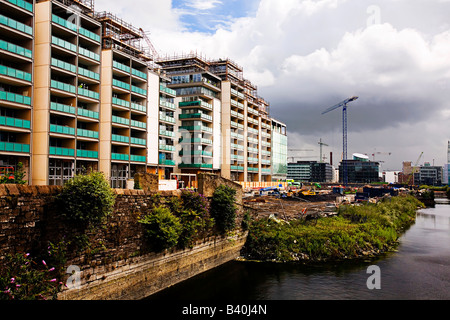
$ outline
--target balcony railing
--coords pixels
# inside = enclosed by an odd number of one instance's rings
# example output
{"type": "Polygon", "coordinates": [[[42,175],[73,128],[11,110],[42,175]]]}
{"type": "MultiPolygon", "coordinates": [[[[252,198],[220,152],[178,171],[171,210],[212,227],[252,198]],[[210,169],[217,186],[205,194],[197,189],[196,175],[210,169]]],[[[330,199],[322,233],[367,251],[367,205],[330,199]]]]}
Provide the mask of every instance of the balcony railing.
{"type": "Polygon", "coordinates": [[[98,158],[98,152],[96,151],[87,150],[77,149],[77,157],[88,158],[98,158]]]}
{"type": "Polygon", "coordinates": [[[112,160],[123,161],[127,161],[129,160],[129,156],[128,154],[113,153],[111,154],[111,158],[112,160]]]}
{"type": "Polygon", "coordinates": [[[13,93],[10,92],[0,91],[0,100],[22,104],[29,105],[31,105],[31,98],[29,97],[13,93]]]}
{"type": "Polygon", "coordinates": [[[51,87],[56,89],[68,92],[75,94],[76,92],[76,87],[72,85],[54,80],[51,80],[51,87]]]}
{"type": "Polygon", "coordinates": [[[50,132],[61,134],[70,135],[75,135],[75,128],[64,126],[52,124],[50,124],[50,132]]]}
{"type": "Polygon", "coordinates": [[[7,1],[24,9],[30,12],[33,12],[33,5],[31,3],[21,0],[7,0],[7,1]]]}
{"type": "Polygon", "coordinates": [[[129,143],[130,140],[128,136],[124,136],[115,134],[112,134],[111,140],[116,142],[125,143],[129,143]]]}
{"type": "Polygon", "coordinates": [[[29,153],[30,151],[30,146],[29,144],[25,144],[8,142],[1,142],[0,140],[0,151],[9,152],[29,153]]]}
{"type": "Polygon", "coordinates": [[[112,97],[112,104],[113,104],[129,108],[130,106],[130,102],[116,97],[112,97]]]}
{"type": "Polygon", "coordinates": [[[49,147],[49,153],[50,155],[61,156],[65,156],[74,157],[75,154],[75,150],[73,149],[57,147],[49,147]]]}
{"type": "Polygon", "coordinates": [[[134,162],[144,162],[145,164],[146,160],[146,156],[136,155],[131,155],[130,158],[131,156],[131,161],[134,162]]]}
{"type": "Polygon", "coordinates": [[[0,74],[3,75],[30,82],[32,81],[32,77],[31,73],[29,73],[19,70],[12,68],[6,66],[0,65],[0,74]]]}
{"type": "Polygon", "coordinates": [[[51,102],[50,107],[50,109],[55,111],[72,114],[74,115],[75,113],[75,107],[54,102],[51,102]]]}
{"type": "Polygon", "coordinates": [[[79,116],[82,116],[94,119],[99,119],[99,113],[94,111],[89,110],[80,108],[78,108],[77,112],[79,116]]]}
{"type": "Polygon", "coordinates": [[[83,137],[98,139],[99,137],[99,132],[85,129],[82,129],[78,128],[77,131],[77,135],[83,137]]]}
{"type": "Polygon", "coordinates": [[[31,123],[30,121],[17,118],[8,117],[2,116],[0,116],[0,126],[6,126],[25,129],[30,129],[31,127],[31,123]]]}
{"type": "Polygon", "coordinates": [[[32,58],[32,51],[23,47],[19,46],[16,45],[3,40],[0,40],[0,49],[3,50],[20,55],[28,58],[32,58]]]}
{"type": "Polygon", "coordinates": [[[32,35],[33,33],[33,28],[20,22],[0,14],[0,24],[2,24],[14,29],[25,33],[29,35],[32,35]]]}

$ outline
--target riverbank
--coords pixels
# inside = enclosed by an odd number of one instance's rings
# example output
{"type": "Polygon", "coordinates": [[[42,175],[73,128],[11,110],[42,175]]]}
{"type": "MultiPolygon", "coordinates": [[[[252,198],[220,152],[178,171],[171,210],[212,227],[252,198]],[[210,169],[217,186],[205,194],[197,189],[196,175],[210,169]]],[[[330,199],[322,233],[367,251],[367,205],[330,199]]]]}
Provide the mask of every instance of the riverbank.
{"type": "Polygon", "coordinates": [[[289,221],[285,221],[271,217],[259,219],[251,223],[246,244],[242,252],[243,258],[249,260],[280,262],[318,262],[354,259],[365,257],[373,257],[392,250],[398,245],[398,240],[401,235],[415,220],[416,212],[419,207],[424,207],[423,203],[411,196],[402,196],[387,198],[376,204],[369,203],[357,206],[351,205],[340,206],[336,215],[328,217],[319,217],[315,219],[296,219],[289,221]]]}

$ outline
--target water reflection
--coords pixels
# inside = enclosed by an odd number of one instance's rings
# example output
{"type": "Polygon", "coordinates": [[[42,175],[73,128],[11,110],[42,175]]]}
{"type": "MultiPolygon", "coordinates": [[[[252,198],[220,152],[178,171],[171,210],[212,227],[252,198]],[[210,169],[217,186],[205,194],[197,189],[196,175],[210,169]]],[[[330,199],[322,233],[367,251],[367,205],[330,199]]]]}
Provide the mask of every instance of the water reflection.
{"type": "Polygon", "coordinates": [[[447,201],[442,201],[433,208],[418,211],[416,223],[402,236],[398,251],[386,255],[373,260],[350,262],[309,265],[241,262],[234,261],[175,286],[148,298],[149,300],[166,299],[190,299],[207,300],[211,299],[280,300],[306,300],[319,299],[323,300],[344,299],[352,300],[363,299],[375,300],[380,299],[450,299],[450,206],[447,201]],[[381,271],[381,290],[368,290],[366,283],[368,278],[367,269],[369,265],[378,265],[381,271]]]}

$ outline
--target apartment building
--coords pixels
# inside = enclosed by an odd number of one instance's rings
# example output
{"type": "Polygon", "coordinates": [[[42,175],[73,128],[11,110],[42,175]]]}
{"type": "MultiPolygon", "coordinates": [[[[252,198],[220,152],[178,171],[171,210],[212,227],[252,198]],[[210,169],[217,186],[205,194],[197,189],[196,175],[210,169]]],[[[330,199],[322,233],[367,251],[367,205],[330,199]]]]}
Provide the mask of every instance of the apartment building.
{"type": "Polygon", "coordinates": [[[143,30],[108,12],[94,12],[94,0],[0,0],[0,174],[9,168],[15,169],[19,162],[23,162],[29,183],[37,185],[62,185],[77,174],[91,171],[101,171],[107,176],[113,188],[125,188],[137,172],[157,173],[161,179],[171,179],[171,173],[193,175],[203,172],[211,172],[239,182],[268,182],[272,181],[273,153],[280,145],[272,143],[274,123],[270,116],[269,103],[258,95],[256,86],[243,77],[243,68],[229,59],[209,60],[196,54],[160,58],[155,64],[155,51],[143,30]]]}
{"type": "Polygon", "coordinates": [[[221,157],[221,79],[210,71],[208,60],[196,55],[187,55],[159,59],[158,63],[171,80],[166,86],[176,92],[175,102],[177,109],[175,116],[177,120],[178,136],[177,136],[179,147],[175,156],[177,165],[176,172],[186,174],[196,174],[203,172],[220,173],[221,157]]]}
{"type": "Polygon", "coordinates": [[[14,0],[0,0],[0,172],[8,174],[16,170],[19,163],[23,164],[26,174],[26,179],[31,178],[31,153],[32,149],[33,109],[34,105],[33,101],[34,57],[34,14],[35,10],[34,1],[14,0]]]}
{"type": "Polygon", "coordinates": [[[127,180],[132,179],[135,173],[146,172],[147,162],[147,119],[148,97],[148,76],[150,63],[153,59],[150,53],[144,44],[145,35],[143,31],[124,21],[116,16],[106,12],[95,13],[95,17],[102,25],[101,77],[100,158],[99,170],[103,172],[110,178],[112,188],[126,188],[127,180]]]}
{"type": "Polygon", "coordinates": [[[89,170],[98,170],[99,152],[100,73],[101,61],[101,24],[92,17],[93,11],[92,2],[47,0],[49,1],[38,1],[35,6],[35,71],[34,94],[32,183],[39,185],[61,185],[76,174],[89,170]]]}
{"type": "Polygon", "coordinates": [[[176,138],[178,131],[177,121],[175,115],[177,109],[175,103],[176,91],[167,87],[171,80],[160,68],[157,73],[149,73],[149,93],[148,97],[149,101],[148,105],[150,111],[148,115],[148,151],[147,172],[157,174],[160,179],[170,179],[176,165],[175,158],[176,149],[178,142],[176,138]]]}

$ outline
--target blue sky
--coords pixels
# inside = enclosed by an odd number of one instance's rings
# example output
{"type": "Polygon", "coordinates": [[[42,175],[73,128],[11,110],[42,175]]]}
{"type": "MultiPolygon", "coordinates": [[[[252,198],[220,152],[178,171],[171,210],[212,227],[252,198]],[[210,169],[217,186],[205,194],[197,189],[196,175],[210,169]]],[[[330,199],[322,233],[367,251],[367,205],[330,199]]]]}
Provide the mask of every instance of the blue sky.
{"type": "Polygon", "coordinates": [[[172,8],[180,14],[180,19],[186,29],[191,32],[195,32],[214,33],[219,27],[225,29],[237,18],[254,16],[258,6],[259,0],[182,0],[172,0],[172,8]]]}

